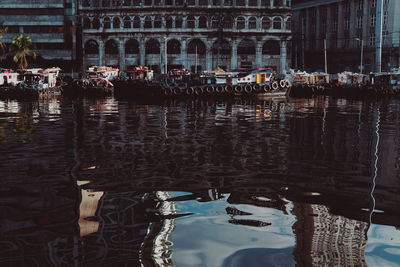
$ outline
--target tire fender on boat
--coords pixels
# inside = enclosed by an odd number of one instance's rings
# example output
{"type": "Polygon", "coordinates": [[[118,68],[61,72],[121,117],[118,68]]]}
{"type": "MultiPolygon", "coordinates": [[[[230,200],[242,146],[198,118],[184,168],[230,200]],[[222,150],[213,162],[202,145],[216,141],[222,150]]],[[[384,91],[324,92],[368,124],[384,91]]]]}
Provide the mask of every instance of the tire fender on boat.
{"type": "Polygon", "coordinates": [[[222,85],[218,85],[220,86],[217,86],[215,90],[216,90],[217,93],[223,93],[224,91],[224,87],[222,85]]]}
{"type": "Polygon", "coordinates": [[[251,93],[252,89],[252,88],[251,84],[246,84],[244,89],[246,93],[251,93]]]}
{"type": "Polygon", "coordinates": [[[224,90],[225,90],[226,93],[232,93],[233,91],[233,87],[230,85],[226,85],[224,90]]]}
{"type": "Polygon", "coordinates": [[[210,85],[208,85],[206,89],[207,93],[212,94],[214,91],[214,86],[210,85]]]}
{"type": "Polygon", "coordinates": [[[243,89],[241,85],[236,85],[234,89],[235,92],[240,93],[244,90],[243,89]]]}
{"type": "Polygon", "coordinates": [[[177,87],[175,87],[173,91],[174,94],[176,95],[180,95],[181,93],[181,89],[177,87]]]}
{"type": "Polygon", "coordinates": [[[198,86],[195,90],[195,94],[198,95],[202,95],[203,93],[202,89],[199,87],[198,86]]]}
{"type": "Polygon", "coordinates": [[[190,95],[194,94],[195,89],[192,87],[190,87],[186,89],[186,94],[188,95],[190,95]]]}
{"type": "Polygon", "coordinates": [[[277,81],[274,81],[272,84],[272,88],[273,90],[277,90],[279,87],[279,85],[277,81]]]}
{"type": "Polygon", "coordinates": [[[256,83],[256,84],[253,85],[253,91],[256,92],[260,91],[260,85],[256,83]]]}
{"type": "Polygon", "coordinates": [[[265,84],[263,87],[263,91],[266,93],[270,92],[271,90],[271,86],[269,84],[265,84]]]}

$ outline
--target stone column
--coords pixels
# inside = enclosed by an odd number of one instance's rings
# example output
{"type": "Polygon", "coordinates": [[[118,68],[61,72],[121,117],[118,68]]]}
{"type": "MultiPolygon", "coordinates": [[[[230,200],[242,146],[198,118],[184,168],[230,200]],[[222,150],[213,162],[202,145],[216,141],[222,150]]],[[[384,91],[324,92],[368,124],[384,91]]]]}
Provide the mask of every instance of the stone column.
{"type": "Polygon", "coordinates": [[[339,5],[338,18],[338,23],[337,44],[337,48],[342,48],[342,46],[344,35],[344,7],[342,2],[339,2],[338,5],[339,5]]]}
{"type": "Polygon", "coordinates": [[[212,59],[212,41],[208,41],[210,42],[205,42],[206,46],[206,66],[207,70],[212,70],[213,66],[212,59]]]}
{"type": "Polygon", "coordinates": [[[124,39],[122,38],[120,38],[119,43],[119,67],[120,71],[125,71],[125,52],[124,39]]]}
{"type": "Polygon", "coordinates": [[[256,44],[256,66],[254,67],[258,68],[262,67],[263,63],[262,65],[262,49],[263,45],[262,41],[257,41],[256,44]]]}
{"type": "Polygon", "coordinates": [[[104,61],[104,41],[101,39],[99,39],[99,60],[98,65],[101,66],[105,63],[103,63],[104,61]]]}
{"type": "Polygon", "coordinates": [[[189,69],[190,66],[188,66],[187,57],[187,40],[184,38],[182,38],[181,43],[181,63],[183,67],[183,68],[188,69],[189,69]]]}
{"type": "Polygon", "coordinates": [[[139,17],[140,19],[140,30],[143,31],[144,27],[144,23],[145,17],[141,16],[143,17],[139,17]]]}
{"type": "Polygon", "coordinates": [[[236,40],[232,40],[231,58],[231,68],[232,70],[237,68],[238,67],[237,64],[237,53],[238,41],[236,40]]]}
{"type": "Polygon", "coordinates": [[[270,0],[270,8],[272,9],[274,7],[273,0],[270,0]]]}
{"type": "Polygon", "coordinates": [[[285,72],[287,67],[286,68],[287,62],[287,41],[281,41],[281,45],[280,62],[280,73],[284,73],[285,72]]]}
{"type": "Polygon", "coordinates": [[[140,60],[140,64],[141,66],[145,66],[146,62],[145,61],[146,54],[145,56],[145,40],[146,39],[142,38],[140,39],[139,40],[139,46],[140,60]]]}
{"type": "Polygon", "coordinates": [[[159,38],[160,48],[160,64],[161,72],[162,74],[166,74],[165,69],[167,63],[167,59],[166,56],[167,56],[165,52],[167,47],[167,38],[165,37],[161,37],[159,38]]]}
{"type": "MultiPolygon", "coordinates": [[[[316,34],[315,36],[316,38],[317,39],[312,42],[316,43],[316,48],[319,49],[321,48],[321,44],[323,44],[323,40],[319,40],[321,36],[321,32],[320,21],[321,23],[320,16],[320,7],[317,6],[316,9],[316,34]]],[[[323,46],[322,47],[323,49],[323,46]]]]}

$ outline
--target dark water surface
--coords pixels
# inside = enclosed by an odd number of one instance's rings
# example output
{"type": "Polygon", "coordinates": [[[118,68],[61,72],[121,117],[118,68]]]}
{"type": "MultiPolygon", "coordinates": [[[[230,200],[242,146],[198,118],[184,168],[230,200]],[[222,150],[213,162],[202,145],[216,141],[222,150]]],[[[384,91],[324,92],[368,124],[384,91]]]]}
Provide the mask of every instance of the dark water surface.
{"type": "Polygon", "coordinates": [[[400,266],[400,100],[356,101],[321,97],[313,99],[297,99],[257,101],[174,101],[146,104],[111,99],[97,100],[49,100],[36,102],[0,101],[0,266],[225,266],[400,266]]]}

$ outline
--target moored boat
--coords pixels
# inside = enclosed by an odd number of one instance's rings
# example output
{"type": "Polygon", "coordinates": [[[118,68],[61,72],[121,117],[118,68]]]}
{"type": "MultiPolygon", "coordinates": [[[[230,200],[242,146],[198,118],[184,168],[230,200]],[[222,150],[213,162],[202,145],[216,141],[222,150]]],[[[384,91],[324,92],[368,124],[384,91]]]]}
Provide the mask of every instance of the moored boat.
{"type": "Polygon", "coordinates": [[[106,66],[96,67],[98,66],[92,66],[86,70],[83,78],[74,80],[68,85],[64,86],[63,95],[72,97],[93,96],[109,96],[113,95],[114,91],[114,86],[113,81],[117,81],[120,76],[119,69],[117,68],[106,66]]]}
{"type": "Polygon", "coordinates": [[[6,98],[47,98],[61,95],[62,89],[61,85],[58,83],[57,78],[61,68],[50,68],[46,69],[36,68],[28,69],[20,70],[16,73],[12,72],[7,75],[7,80],[5,80],[5,76],[3,76],[3,83],[0,89],[0,93],[1,97],[6,98]]]}

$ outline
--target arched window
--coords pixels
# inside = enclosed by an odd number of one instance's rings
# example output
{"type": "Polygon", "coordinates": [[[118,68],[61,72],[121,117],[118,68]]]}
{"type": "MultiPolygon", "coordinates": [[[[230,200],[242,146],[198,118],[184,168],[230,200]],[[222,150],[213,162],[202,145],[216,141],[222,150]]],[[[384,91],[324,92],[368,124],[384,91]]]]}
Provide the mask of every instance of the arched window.
{"type": "Polygon", "coordinates": [[[224,6],[232,6],[233,4],[233,0],[224,0],[224,6]]]}
{"type": "Polygon", "coordinates": [[[261,0],[261,7],[270,7],[270,0],[261,0]]]}
{"type": "Polygon", "coordinates": [[[85,54],[90,55],[99,54],[99,47],[97,42],[93,40],[90,40],[85,43],[85,54]]]}
{"type": "Polygon", "coordinates": [[[122,6],[123,2],[123,0],[112,0],[112,6],[122,6]]]}
{"type": "Polygon", "coordinates": [[[109,17],[105,17],[103,20],[103,25],[104,29],[110,29],[111,27],[111,21],[109,17]]]}
{"type": "Polygon", "coordinates": [[[172,28],[172,17],[168,16],[167,16],[165,20],[166,20],[166,28],[168,29],[172,28]]]}
{"type": "Polygon", "coordinates": [[[286,30],[291,30],[291,17],[290,16],[286,19],[285,26],[286,30]]]}
{"type": "Polygon", "coordinates": [[[214,0],[212,1],[213,5],[214,6],[220,6],[220,0],[214,0]]]}
{"type": "Polygon", "coordinates": [[[120,20],[118,17],[114,17],[113,20],[113,28],[115,29],[119,29],[121,25],[120,20]]]}
{"type": "Polygon", "coordinates": [[[255,55],[255,46],[254,42],[248,39],[244,39],[238,44],[237,53],[241,55],[255,55]]]}
{"type": "Polygon", "coordinates": [[[265,42],[262,48],[262,54],[267,55],[280,55],[280,45],[279,41],[274,40],[270,40],[265,42]]]}
{"type": "Polygon", "coordinates": [[[196,51],[198,55],[205,55],[206,53],[206,47],[204,43],[204,42],[199,39],[192,39],[188,44],[187,53],[190,54],[196,54],[196,51]]]}
{"type": "Polygon", "coordinates": [[[236,6],[245,6],[245,0],[236,0],[236,6]]]}
{"type": "Polygon", "coordinates": [[[282,19],[279,17],[275,17],[273,20],[273,29],[281,29],[282,27],[282,19]]]}
{"type": "Polygon", "coordinates": [[[132,5],[135,6],[141,6],[142,0],[133,0],[132,5]]]}
{"type": "Polygon", "coordinates": [[[161,28],[162,24],[162,20],[160,16],[156,16],[154,19],[154,28],[161,28]]]}
{"type": "Polygon", "coordinates": [[[165,0],[164,3],[165,5],[169,6],[173,4],[173,1],[171,0],[165,0]]]}
{"type": "Polygon", "coordinates": [[[199,28],[207,28],[207,18],[205,16],[201,16],[199,19],[199,28]]]}
{"type": "Polygon", "coordinates": [[[114,55],[118,54],[119,52],[118,45],[116,41],[112,39],[110,40],[108,40],[105,44],[105,54],[114,55]]]}
{"type": "Polygon", "coordinates": [[[87,17],[85,17],[83,21],[83,28],[86,29],[90,29],[91,27],[91,22],[89,18],[87,17]]]}
{"type": "Polygon", "coordinates": [[[146,16],[144,22],[144,28],[149,29],[147,28],[152,28],[152,21],[150,16],[146,16]]]}
{"type": "Polygon", "coordinates": [[[257,29],[257,22],[255,17],[250,17],[248,23],[249,30],[250,29],[257,29]]]}
{"type": "Polygon", "coordinates": [[[138,41],[134,39],[129,39],[125,44],[125,54],[139,54],[139,45],[138,41]]]}
{"type": "Polygon", "coordinates": [[[195,18],[192,16],[188,16],[187,19],[187,28],[193,28],[191,29],[195,28],[195,18]]]}
{"type": "Polygon", "coordinates": [[[95,17],[92,22],[92,28],[95,29],[99,29],[100,27],[100,22],[99,18],[95,17]]]}
{"type": "Polygon", "coordinates": [[[145,45],[145,53],[148,54],[160,54],[160,46],[159,42],[155,39],[151,39],[147,41],[145,45]]]}
{"type": "Polygon", "coordinates": [[[126,16],[124,19],[124,28],[131,28],[131,21],[130,17],[126,16]]]}
{"type": "Polygon", "coordinates": [[[262,20],[262,28],[265,29],[270,29],[271,25],[271,21],[269,17],[264,17],[262,20]]]}
{"type": "Polygon", "coordinates": [[[175,0],[175,6],[183,6],[183,0],[175,0]]]}
{"type": "Polygon", "coordinates": [[[183,22],[182,17],[178,16],[175,18],[175,28],[182,28],[182,26],[183,22]]]}
{"type": "Polygon", "coordinates": [[[110,0],[102,0],[102,7],[109,7],[110,5],[110,0]]]}
{"type": "Polygon", "coordinates": [[[134,17],[133,22],[133,28],[140,28],[140,26],[141,22],[139,17],[134,17]]]}
{"type": "Polygon", "coordinates": [[[216,29],[220,28],[220,24],[221,18],[217,16],[213,16],[215,17],[212,17],[211,26],[212,28],[216,29]]]}
{"type": "Polygon", "coordinates": [[[173,40],[169,40],[167,44],[167,54],[180,54],[181,52],[181,46],[180,42],[175,39],[171,39],[173,40]]]}
{"type": "Polygon", "coordinates": [[[282,6],[282,0],[274,0],[273,6],[274,5],[276,7],[282,6]]]}
{"type": "Polygon", "coordinates": [[[147,6],[152,6],[152,0],[144,0],[144,5],[147,6]]]}
{"type": "Polygon", "coordinates": [[[231,16],[227,16],[223,18],[223,20],[222,25],[224,29],[232,29],[233,27],[233,18],[231,16]]]}
{"type": "Polygon", "coordinates": [[[213,54],[217,54],[219,53],[221,55],[231,55],[231,47],[230,43],[226,40],[218,40],[213,44],[212,49],[213,54]]]}
{"type": "Polygon", "coordinates": [[[257,6],[258,4],[258,0],[248,0],[248,5],[251,6],[257,6]]]}
{"type": "Polygon", "coordinates": [[[131,4],[131,0],[124,0],[123,3],[124,6],[130,6],[131,4]]]}
{"type": "Polygon", "coordinates": [[[99,7],[100,5],[100,0],[93,0],[92,5],[93,3],[93,7],[99,7]]]}
{"type": "Polygon", "coordinates": [[[188,6],[194,6],[196,3],[196,1],[194,0],[187,0],[186,2],[188,6]]]}
{"type": "Polygon", "coordinates": [[[207,6],[208,4],[208,0],[198,0],[198,5],[201,6],[207,6]]]}
{"type": "Polygon", "coordinates": [[[90,1],[88,0],[83,0],[82,6],[85,7],[89,7],[90,5],[90,1]]]}
{"type": "Polygon", "coordinates": [[[161,0],[154,0],[154,6],[160,6],[161,4],[161,0]]]}
{"type": "Polygon", "coordinates": [[[245,27],[245,18],[243,17],[238,17],[236,23],[236,28],[239,29],[244,29],[245,27]]]}

